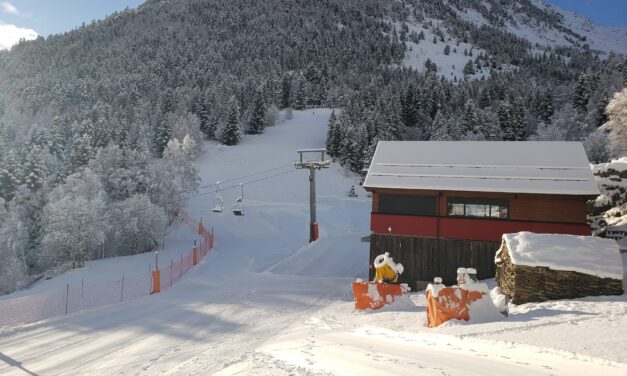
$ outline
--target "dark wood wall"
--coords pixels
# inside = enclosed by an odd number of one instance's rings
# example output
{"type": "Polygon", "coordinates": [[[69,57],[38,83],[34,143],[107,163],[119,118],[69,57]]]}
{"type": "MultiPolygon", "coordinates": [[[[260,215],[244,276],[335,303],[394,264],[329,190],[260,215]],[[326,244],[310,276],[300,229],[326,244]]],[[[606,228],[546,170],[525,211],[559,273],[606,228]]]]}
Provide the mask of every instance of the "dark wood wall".
{"type": "Polygon", "coordinates": [[[372,212],[378,214],[379,204],[379,194],[386,194],[420,196],[438,196],[438,216],[447,216],[447,197],[463,197],[480,198],[507,199],[509,203],[509,220],[530,221],[586,224],[587,208],[586,203],[591,197],[578,195],[521,194],[477,192],[449,191],[417,190],[389,189],[373,189],[372,212]]]}
{"type": "MultiPolygon", "coordinates": [[[[477,269],[479,279],[494,278],[495,274],[494,256],[501,242],[445,239],[418,237],[410,237],[394,235],[371,234],[370,243],[370,265],[373,265],[374,257],[388,251],[395,261],[402,263],[405,269],[399,280],[400,283],[407,283],[415,290],[417,281],[433,281],[434,277],[441,276],[447,285],[455,284],[457,267],[473,267],[477,269]]],[[[370,279],[374,279],[374,269],[370,269],[370,279]]]]}

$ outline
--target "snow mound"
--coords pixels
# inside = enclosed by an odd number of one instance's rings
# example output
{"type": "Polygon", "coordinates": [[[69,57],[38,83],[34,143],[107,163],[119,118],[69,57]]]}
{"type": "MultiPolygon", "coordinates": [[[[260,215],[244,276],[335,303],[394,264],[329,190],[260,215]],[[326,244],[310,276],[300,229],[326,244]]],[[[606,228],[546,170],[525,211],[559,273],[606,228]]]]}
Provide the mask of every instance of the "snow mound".
{"type": "MultiPolygon", "coordinates": [[[[614,240],[588,236],[580,236],[556,234],[537,234],[529,232],[520,232],[511,234],[504,234],[503,238],[506,243],[512,262],[517,265],[548,267],[554,270],[573,271],[604,278],[623,279],[623,266],[618,245],[614,240]]],[[[499,251],[495,257],[499,258],[499,251]]]]}

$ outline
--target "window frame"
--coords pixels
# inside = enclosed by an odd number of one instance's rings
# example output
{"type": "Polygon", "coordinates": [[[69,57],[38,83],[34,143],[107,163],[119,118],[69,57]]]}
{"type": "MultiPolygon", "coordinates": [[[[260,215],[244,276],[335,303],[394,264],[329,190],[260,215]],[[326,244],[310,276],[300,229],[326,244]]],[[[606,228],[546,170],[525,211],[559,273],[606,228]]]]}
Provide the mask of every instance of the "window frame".
{"type": "Polygon", "coordinates": [[[510,204],[508,199],[474,198],[476,197],[447,197],[447,209],[446,213],[447,217],[464,218],[487,219],[506,220],[510,220],[510,204]],[[475,215],[467,215],[469,205],[476,205],[478,206],[483,205],[485,215],[481,216],[475,215]],[[463,205],[463,214],[451,214],[453,205],[463,205]],[[492,216],[494,212],[499,213],[499,216],[492,216]],[[501,217],[500,215],[504,210],[505,216],[501,217]]]}

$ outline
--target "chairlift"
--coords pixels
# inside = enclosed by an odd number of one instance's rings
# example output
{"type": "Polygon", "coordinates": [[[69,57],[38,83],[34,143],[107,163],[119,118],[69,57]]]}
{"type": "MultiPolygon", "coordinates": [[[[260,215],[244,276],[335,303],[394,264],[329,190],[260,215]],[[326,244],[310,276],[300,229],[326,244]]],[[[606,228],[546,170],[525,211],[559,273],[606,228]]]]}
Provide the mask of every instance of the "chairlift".
{"type": "Polygon", "coordinates": [[[219,190],[220,181],[218,181],[216,185],[216,195],[214,199],[212,211],[218,213],[222,213],[224,209],[224,202],[222,197],[218,194],[219,190]]]}
{"type": "Polygon", "coordinates": [[[358,196],[358,195],[355,189],[355,188],[354,184],[349,190],[348,192],[348,196],[352,198],[357,198],[358,196]]]}
{"type": "Polygon", "coordinates": [[[239,216],[244,216],[245,214],[244,197],[244,186],[241,182],[240,184],[241,190],[241,195],[239,198],[238,197],[234,203],[232,208],[234,215],[239,216]]]}

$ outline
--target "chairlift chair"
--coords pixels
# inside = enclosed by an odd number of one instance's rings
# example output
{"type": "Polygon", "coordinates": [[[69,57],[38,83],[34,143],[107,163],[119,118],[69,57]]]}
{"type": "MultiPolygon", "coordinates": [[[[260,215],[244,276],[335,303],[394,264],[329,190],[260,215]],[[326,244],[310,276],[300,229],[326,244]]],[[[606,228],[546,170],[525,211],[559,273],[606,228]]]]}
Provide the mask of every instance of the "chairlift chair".
{"type": "Polygon", "coordinates": [[[224,209],[224,202],[222,197],[218,194],[220,182],[218,180],[216,190],[216,195],[214,199],[212,211],[218,213],[222,213],[224,209]]]}
{"type": "Polygon", "coordinates": [[[243,183],[242,185],[240,182],[241,192],[241,197],[237,198],[233,205],[232,210],[235,216],[244,216],[245,214],[244,195],[243,183]]]}
{"type": "Polygon", "coordinates": [[[358,196],[358,195],[355,189],[355,187],[354,185],[349,189],[348,196],[352,198],[357,198],[358,196]]]}

